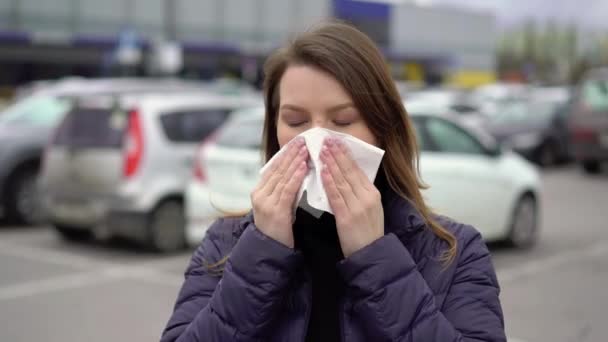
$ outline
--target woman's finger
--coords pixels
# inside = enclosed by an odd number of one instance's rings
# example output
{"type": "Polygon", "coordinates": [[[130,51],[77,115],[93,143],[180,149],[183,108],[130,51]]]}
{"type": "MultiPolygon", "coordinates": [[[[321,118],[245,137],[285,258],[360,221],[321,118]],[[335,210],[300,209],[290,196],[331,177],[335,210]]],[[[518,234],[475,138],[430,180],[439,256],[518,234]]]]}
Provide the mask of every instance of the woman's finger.
{"type": "Polygon", "coordinates": [[[326,165],[328,170],[332,177],[333,182],[340,193],[346,204],[350,208],[355,207],[358,199],[353,190],[351,186],[337,164],[337,162],[327,147],[323,147],[321,154],[322,160],[326,165]]]}
{"type": "Polygon", "coordinates": [[[361,183],[360,183],[366,190],[371,191],[376,189],[375,186],[372,181],[370,181],[368,177],[363,171],[357,164],[355,160],[353,159],[347,146],[343,143],[339,143],[339,145],[338,145],[344,154],[348,156],[355,166],[354,169],[355,170],[354,174],[360,179],[361,183]]]}
{"type": "Polygon", "coordinates": [[[297,157],[303,147],[305,149],[304,141],[299,139],[289,145],[287,149],[284,153],[284,157],[280,161],[278,166],[272,173],[267,181],[262,187],[262,193],[268,196],[272,193],[277,185],[280,181],[295,158],[297,157]]]}
{"type": "Polygon", "coordinates": [[[331,173],[327,165],[325,165],[322,170],[321,173],[322,182],[328,198],[330,206],[331,207],[335,217],[344,217],[348,211],[348,207],[336,185],[331,173]]]}
{"type": "Polygon", "coordinates": [[[297,194],[308,171],[308,166],[306,160],[301,160],[294,164],[294,171],[282,190],[280,194],[279,200],[279,204],[291,208],[293,205],[297,194]]]}
{"type": "Polygon", "coordinates": [[[296,157],[291,163],[288,168],[286,172],[279,181],[270,196],[274,198],[274,204],[279,202],[285,187],[290,183],[301,164],[303,163],[307,166],[306,162],[308,158],[308,153],[306,147],[301,147],[301,148],[296,157]]]}
{"type": "Polygon", "coordinates": [[[370,181],[364,176],[362,171],[350,155],[347,147],[343,143],[336,139],[329,139],[327,142],[329,149],[345,179],[350,185],[358,199],[364,197],[367,190],[367,183],[370,181]],[[361,175],[366,179],[362,180],[361,175]]]}
{"type": "Polygon", "coordinates": [[[278,156],[277,157],[267,169],[263,172],[259,181],[255,188],[254,192],[261,190],[266,184],[272,176],[276,171],[284,158],[286,157],[284,152],[278,156]]]}

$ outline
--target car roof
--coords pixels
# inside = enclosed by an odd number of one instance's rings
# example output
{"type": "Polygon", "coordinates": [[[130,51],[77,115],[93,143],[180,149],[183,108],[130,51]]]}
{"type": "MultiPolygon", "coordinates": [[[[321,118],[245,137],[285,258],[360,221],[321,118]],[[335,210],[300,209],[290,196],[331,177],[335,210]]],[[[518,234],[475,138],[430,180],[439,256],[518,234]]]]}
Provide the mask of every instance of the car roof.
{"type": "Polygon", "coordinates": [[[202,105],[207,105],[211,107],[219,105],[221,106],[230,105],[237,107],[250,106],[254,106],[259,105],[262,101],[261,97],[253,96],[224,95],[206,91],[194,91],[192,92],[156,93],[138,94],[133,94],[124,96],[124,103],[128,105],[143,105],[161,108],[177,106],[202,105]]]}
{"type": "Polygon", "coordinates": [[[157,113],[174,110],[178,107],[182,109],[192,107],[214,108],[235,107],[233,108],[256,106],[262,102],[261,98],[254,96],[242,96],[217,94],[213,92],[201,90],[194,91],[186,91],[164,92],[158,91],[142,93],[112,94],[94,94],[91,96],[83,96],[79,98],[76,107],[79,108],[112,108],[118,105],[125,109],[139,108],[157,113]]]}
{"type": "Polygon", "coordinates": [[[533,89],[531,101],[567,101],[570,96],[571,92],[569,88],[565,87],[539,87],[533,89]]]}
{"type": "Polygon", "coordinates": [[[40,87],[31,94],[36,95],[63,96],[75,96],[93,94],[139,93],[158,91],[203,90],[208,89],[208,86],[203,82],[174,79],[132,78],[116,78],[84,79],[76,78],[49,82],[40,87]]]}

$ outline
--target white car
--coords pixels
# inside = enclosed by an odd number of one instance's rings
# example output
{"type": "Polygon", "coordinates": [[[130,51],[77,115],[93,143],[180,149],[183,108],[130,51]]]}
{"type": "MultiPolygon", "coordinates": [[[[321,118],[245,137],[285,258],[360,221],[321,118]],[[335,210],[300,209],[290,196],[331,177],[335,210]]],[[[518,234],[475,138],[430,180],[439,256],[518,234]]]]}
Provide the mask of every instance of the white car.
{"type": "MultiPolygon", "coordinates": [[[[518,247],[529,247],[536,241],[538,228],[540,185],[539,174],[534,166],[513,152],[501,149],[489,135],[460,123],[457,115],[413,113],[412,116],[421,150],[420,168],[423,180],[431,187],[423,192],[427,202],[436,212],[476,227],[488,241],[505,240],[518,247]]],[[[250,193],[259,179],[258,171],[262,163],[259,138],[261,134],[263,122],[263,109],[259,108],[229,120],[214,141],[208,142],[200,149],[197,164],[197,174],[206,176],[190,181],[186,196],[187,220],[187,235],[191,244],[198,244],[210,223],[219,216],[247,211],[250,207],[250,193]]]]}

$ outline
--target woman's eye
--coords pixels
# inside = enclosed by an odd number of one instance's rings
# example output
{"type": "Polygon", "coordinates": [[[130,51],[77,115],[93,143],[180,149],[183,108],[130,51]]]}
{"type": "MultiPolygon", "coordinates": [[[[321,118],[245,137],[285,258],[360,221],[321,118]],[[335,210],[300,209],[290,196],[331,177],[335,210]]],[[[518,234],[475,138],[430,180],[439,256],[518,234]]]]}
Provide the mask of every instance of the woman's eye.
{"type": "Polygon", "coordinates": [[[343,127],[350,125],[353,122],[349,121],[334,121],[334,123],[336,126],[343,127]]]}
{"type": "Polygon", "coordinates": [[[297,122],[287,122],[287,125],[290,127],[298,127],[304,124],[306,122],[304,121],[301,121],[297,122]]]}

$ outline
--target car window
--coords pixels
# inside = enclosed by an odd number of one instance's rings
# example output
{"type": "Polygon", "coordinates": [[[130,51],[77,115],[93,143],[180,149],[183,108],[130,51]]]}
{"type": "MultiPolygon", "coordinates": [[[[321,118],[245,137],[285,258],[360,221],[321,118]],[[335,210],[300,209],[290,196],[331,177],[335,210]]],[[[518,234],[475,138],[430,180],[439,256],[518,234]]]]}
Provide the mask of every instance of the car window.
{"type": "Polygon", "coordinates": [[[69,112],[57,132],[54,141],[55,145],[76,147],[115,148],[121,147],[126,129],[128,113],[126,111],[118,109],[114,110],[110,109],[86,108],[77,107],[69,112]]]}
{"type": "Polygon", "coordinates": [[[6,109],[0,117],[0,122],[9,123],[18,123],[36,125],[41,126],[52,127],[59,123],[70,107],[72,103],[68,99],[48,96],[30,96],[18,102],[6,109]]]}
{"type": "Polygon", "coordinates": [[[219,146],[251,149],[261,149],[261,143],[263,127],[263,120],[236,120],[225,126],[222,130],[218,138],[217,143],[219,146]]]}
{"type": "Polygon", "coordinates": [[[483,154],[484,150],[479,142],[464,130],[445,120],[436,118],[427,119],[427,123],[426,125],[428,133],[433,140],[439,151],[451,153],[478,154],[483,154]]]}
{"type": "Polygon", "coordinates": [[[417,142],[419,150],[422,151],[429,151],[432,149],[431,148],[426,137],[424,130],[424,119],[420,118],[413,118],[412,122],[413,122],[417,142]]]}
{"type": "Polygon", "coordinates": [[[162,115],[160,120],[164,131],[168,139],[174,142],[189,143],[199,142],[205,139],[226,121],[229,111],[224,109],[200,109],[167,113],[162,115]]]}
{"type": "Polygon", "coordinates": [[[582,94],[583,100],[592,110],[597,111],[603,111],[608,110],[608,80],[588,80],[583,84],[582,94]]]}

